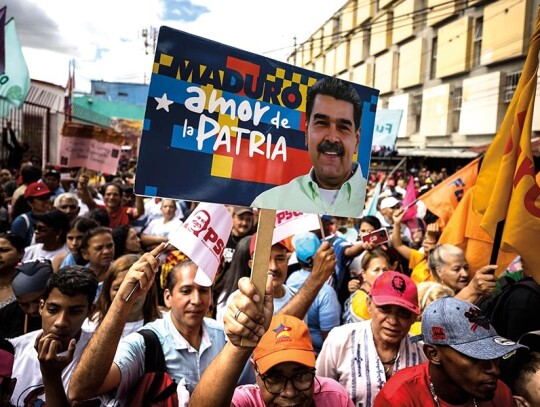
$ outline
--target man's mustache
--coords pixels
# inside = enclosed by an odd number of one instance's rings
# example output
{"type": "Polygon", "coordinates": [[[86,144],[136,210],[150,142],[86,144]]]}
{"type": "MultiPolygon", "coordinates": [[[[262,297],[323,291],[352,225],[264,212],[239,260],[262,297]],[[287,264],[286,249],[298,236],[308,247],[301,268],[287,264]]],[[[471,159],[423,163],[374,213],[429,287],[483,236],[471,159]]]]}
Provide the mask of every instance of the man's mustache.
{"type": "Polygon", "coordinates": [[[343,155],[345,151],[343,145],[339,143],[335,142],[324,141],[317,146],[317,151],[320,153],[335,153],[339,155],[343,155]]]}

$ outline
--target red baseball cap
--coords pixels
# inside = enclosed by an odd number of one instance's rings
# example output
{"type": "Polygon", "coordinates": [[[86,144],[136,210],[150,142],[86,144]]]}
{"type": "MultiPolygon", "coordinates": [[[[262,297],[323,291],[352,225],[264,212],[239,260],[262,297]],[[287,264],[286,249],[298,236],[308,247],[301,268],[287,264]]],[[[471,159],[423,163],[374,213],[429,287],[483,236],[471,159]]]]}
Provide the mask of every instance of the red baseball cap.
{"type": "Polygon", "coordinates": [[[31,198],[43,196],[47,195],[51,195],[51,191],[49,189],[44,183],[40,182],[35,182],[30,184],[29,184],[25,190],[24,195],[25,198],[31,198]]]}
{"type": "Polygon", "coordinates": [[[384,305],[396,305],[404,308],[412,312],[417,315],[420,313],[418,303],[418,294],[416,285],[409,277],[396,271],[387,271],[380,275],[375,281],[371,289],[370,294],[375,304],[379,306],[384,305]]]}
{"type": "Polygon", "coordinates": [[[6,350],[0,348],[0,385],[4,378],[11,378],[12,372],[14,361],[14,355],[6,350]]]}

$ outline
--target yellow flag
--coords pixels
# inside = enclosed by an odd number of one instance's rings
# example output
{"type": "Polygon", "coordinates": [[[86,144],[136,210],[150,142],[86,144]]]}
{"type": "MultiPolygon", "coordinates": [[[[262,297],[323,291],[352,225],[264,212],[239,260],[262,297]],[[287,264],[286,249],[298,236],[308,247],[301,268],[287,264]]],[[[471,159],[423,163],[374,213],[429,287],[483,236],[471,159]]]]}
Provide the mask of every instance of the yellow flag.
{"type": "Polygon", "coordinates": [[[475,212],[482,215],[481,227],[493,238],[498,222],[505,221],[501,244],[501,250],[514,251],[520,254],[528,270],[537,273],[539,278],[534,278],[540,282],[540,257],[535,243],[540,239],[540,188],[536,182],[531,150],[531,134],[535,95],[537,86],[538,56],[540,49],[540,14],[538,14],[528,53],[517,88],[499,131],[485,155],[477,180],[472,205],[475,212]]]}
{"type": "MultiPolygon", "coordinates": [[[[461,248],[464,252],[471,271],[471,277],[475,274],[477,270],[490,263],[490,257],[493,246],[493,239],[480,227],[480,223],[482,216],[474,213],[471,209],[471,202],[476,186],[472,186],[465,194],[448,222],[441,235],[438,243],[446,243],[455,245],[461,248]]],[[[513,259],[518,255],[514,252],[508,253],[500,251],[497,260],[498,269],[496,271],[497,276],[504,272],[513,259]]]]}

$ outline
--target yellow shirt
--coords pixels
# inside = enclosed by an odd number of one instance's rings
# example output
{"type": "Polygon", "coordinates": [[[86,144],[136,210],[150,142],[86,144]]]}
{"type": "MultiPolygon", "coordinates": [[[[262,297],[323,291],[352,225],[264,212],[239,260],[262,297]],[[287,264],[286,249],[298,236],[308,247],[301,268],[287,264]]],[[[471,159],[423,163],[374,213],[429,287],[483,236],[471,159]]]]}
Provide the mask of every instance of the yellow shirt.
{"type": "Polygon", "coordinates": [[[360,289],[356,291],[351,301],[351,311],[353,315],[357,318],[363,320],[367,320],[372,318],[368,309],[367,302],[368,294],[364,291],[360,289]]]}
{"type": "Polygon", "coordinates": [[[430,281],[435,282],[439,282],[436,278],[430,271],[427,261],[427,257],[425,254],[413,249],[410,256],[409,263],[409,269],[412,269],[411,278],[413,282],[417,285],[422,282],[430,281]]]}

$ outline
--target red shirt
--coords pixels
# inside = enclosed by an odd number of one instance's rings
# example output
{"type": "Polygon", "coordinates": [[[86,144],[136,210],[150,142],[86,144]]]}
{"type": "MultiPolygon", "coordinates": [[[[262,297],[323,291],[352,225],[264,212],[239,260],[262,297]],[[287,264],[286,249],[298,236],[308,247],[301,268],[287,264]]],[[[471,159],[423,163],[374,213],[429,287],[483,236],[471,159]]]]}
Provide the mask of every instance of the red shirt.
{"type": "MultiPolygon", "coordinates": [[[[109,227],[112,228],[119,226],[125,225],[129,225],[131,223],[133,208],[125,206],[121,206],[120,209],[114,212],[108,212],[109,220],[109,227]]],[[[99,205],[99,207],[106,210],[106,207],[99,205]]]]}
{"type": "MultiPolygon", "coordinates": [[[[392,407],[396,406],[405,407],[429,407],[436,406],[429,388],[430,378],[428,368],[430,362],[425,363],[403,369],[399,371],[389,379],[377,396],[374,403],[374,407],[392,407]]],[[[506,407],[514,405],[511,392],[507,385],[499,380],[495,394],[492,400],[488,401],[477,401],[478,407],[506,407]]],[[[457,407],[459,406],[448,404],[439,398],[440,407],[457,407]]],[[[470,401],[460,406],[466,407],[473,406],[472,399],[470,401]]]]}

